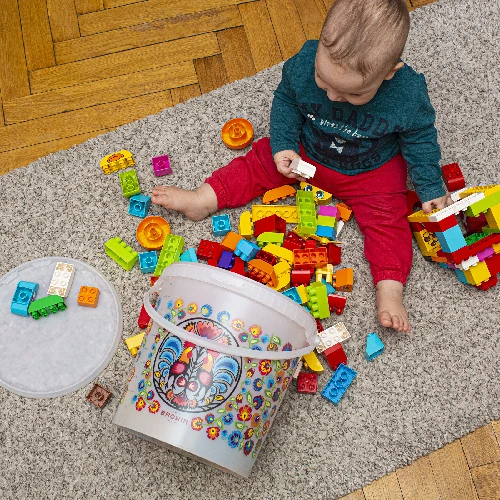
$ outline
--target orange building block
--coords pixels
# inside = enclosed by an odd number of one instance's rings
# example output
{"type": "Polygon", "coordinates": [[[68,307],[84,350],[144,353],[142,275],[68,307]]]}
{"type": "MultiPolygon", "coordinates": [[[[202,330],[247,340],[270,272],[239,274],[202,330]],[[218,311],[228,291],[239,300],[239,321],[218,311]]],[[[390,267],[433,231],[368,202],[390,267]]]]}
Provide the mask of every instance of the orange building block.
{"type": "Polygon", "coordinates": [[[276,201],[279,199],[284,199],[289,196],[294,196],[296,193],[296,189],[289,185],[285,185],[278,188],[272,189],[264,193],[262,201],[265,205],[276,201]]]}
{"type": "Polygon", "coordinates": [[[225,235],[225,236],[220,244],[223,249],[234,252],[239,241],[243,239],[243,236],[238,234],[231,231],[225,235]]]}
{"type": "Polygon", "coordinates": [[[354,277],[353,268],[346,268],[339,270],[333,274],[333,285],[336,291],[340,291],[351,292],[353,287],[354,277]]]}
{"type": "Polygon", "coordinates": [[[94,287],[81,286],[78,295],[77,302],[80,306],[96,308],[98,303],[98,299],[100,294],[100,290],[98,288],[94,287]]]}
{"type": "Polygon", "coordinates": [[[350,218],[352,214],[352,209],[347,205],[343,203],[339,203],[336,205],[340,213],[340,218],[345,222],[347,222],[350,218]]]}
{"type": "Polygon", "coordinates": [[[278,284],[276,273],[274,267],[270,264],[262,260],[258,259],[254,259],[248,262],[248,267],[250,275],[257,281],[261,283],[266,284],[272,287],[276,287],[278,284]]]}
{"type": "Polygon", "coordinates": [[[231,149],[241,149],[246,147],[252,142],[254,135],[254,130],[251,122],[243,118],[235,118],[224,124],[221,133],[222,139],[225,145],[231,149]]]}

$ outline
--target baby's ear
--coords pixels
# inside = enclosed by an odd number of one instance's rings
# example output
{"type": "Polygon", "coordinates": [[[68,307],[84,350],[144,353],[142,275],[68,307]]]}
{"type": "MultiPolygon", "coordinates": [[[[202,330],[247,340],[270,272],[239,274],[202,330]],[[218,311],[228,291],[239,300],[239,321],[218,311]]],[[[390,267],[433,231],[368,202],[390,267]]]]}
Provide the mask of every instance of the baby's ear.
{"type": "Polygon", "coordinates": [[[396,72],[404,67],[404,62],[400,61],[394,67],[387,75],[387,76],[383,79],[388,80],[392,79],[396,72]]]}

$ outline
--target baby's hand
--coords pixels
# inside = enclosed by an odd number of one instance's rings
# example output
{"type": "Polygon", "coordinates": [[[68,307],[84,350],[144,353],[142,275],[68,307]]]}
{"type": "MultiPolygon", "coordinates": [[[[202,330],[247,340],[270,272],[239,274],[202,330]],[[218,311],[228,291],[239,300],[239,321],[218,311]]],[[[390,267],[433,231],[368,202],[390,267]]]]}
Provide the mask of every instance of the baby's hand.
{"type": "Polygon", "coordinates": [[[447,194],[442,197],[428,201],[422,204],[422,210],[426,213],[430,213],[434,208],[441,209],[452,204],[453,202],[448,192],[447,194]]]}
{"type": "Polygon", "coordinates": [[[277,170],[283,175],[289,178],[296,179],[300,181],[305,181],[305,179],[297,174],[293,173],[290,166],[291,162],[295,159],[301,157],[294,151],[290,150],[286,150],[276,153],[274,156],[274,161],[277,167],[277,170]]]}

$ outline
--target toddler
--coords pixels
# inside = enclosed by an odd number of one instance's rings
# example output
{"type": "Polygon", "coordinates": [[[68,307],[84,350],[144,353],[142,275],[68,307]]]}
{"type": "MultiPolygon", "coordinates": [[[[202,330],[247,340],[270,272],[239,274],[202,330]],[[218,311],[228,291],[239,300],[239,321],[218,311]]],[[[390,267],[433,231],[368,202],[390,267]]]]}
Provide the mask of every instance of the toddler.
{"type": "Polygon", "coordinates": [[[222,209],[242,206],[270,189],[300,181],[300,177],[291,172],[290,162],[299,157],[317,167],[316,174],[309,182],[351,206],[364,238],[364,248],[376,288],[376,301],[380,325],[404,332],[410,332],[408,315],[403,303],[403,289],[411,268],[412,254],[412,235],[407,221],[406,180],[409,174],[426,212],[446,206],[450,200],[441,180],[440,153],[435,125],[435,113],[430,101],[424,76],[416,72],[400,59],[407,39],[410,23],[409,14],[404,0],[336,0],[327,16],[319,41],[306,41],[300,52],[284,63],[281,81],[274,94],[270,120],[270,136],[254,142],[250,151],[216,171],[197,189],[189,191],[171,186],[158,186],[153,189],[152,202],[182,213],[194,221],[200,220],[222,209]]]}

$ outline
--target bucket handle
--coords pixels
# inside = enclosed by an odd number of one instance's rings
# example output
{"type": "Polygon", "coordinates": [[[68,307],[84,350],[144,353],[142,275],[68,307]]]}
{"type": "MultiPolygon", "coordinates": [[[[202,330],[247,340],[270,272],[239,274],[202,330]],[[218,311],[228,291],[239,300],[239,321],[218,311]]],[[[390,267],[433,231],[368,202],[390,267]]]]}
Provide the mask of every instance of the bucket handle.
{"type": "Polygon", "coordinates": [[[254,350],[242,347],[234,346],[207,339],[192,333],[172,323],[158,313],[152,306],[149,299],[149,290],[144,295],[144,304],[146,311],[154,321],[164,328],[182,339],[193,343],[211,350],[219,352],[227,355],[245,358],[246,357],[262,360],[284,360],[298,358],[311,352],[316,346],[316,344],[310,345],[304,348],[288,351],[264,351],[254,350]]]}

